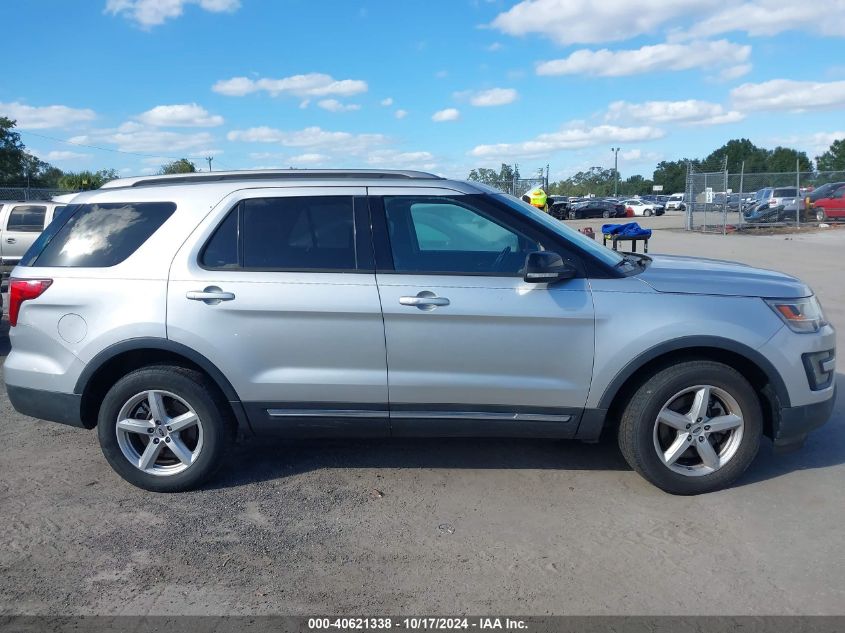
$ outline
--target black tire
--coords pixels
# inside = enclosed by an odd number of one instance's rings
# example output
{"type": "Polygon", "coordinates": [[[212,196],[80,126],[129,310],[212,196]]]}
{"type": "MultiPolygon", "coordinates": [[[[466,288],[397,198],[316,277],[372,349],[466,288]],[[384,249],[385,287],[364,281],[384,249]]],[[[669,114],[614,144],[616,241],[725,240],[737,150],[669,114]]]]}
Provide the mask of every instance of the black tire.
{"type": "Polygon", "coordinates": [[[602,217],[605,218],[610,218],[610,211],[606,210],[604,210],[602,214],[602,217]]]}
{"type": "Polygon", "coordinates": [[[217,388],[204,374],[187,368],[166,365],[145,367],[127,374],[114,384],[103,399],[98,416],[98,436],[104,456],[114,470],[129,483],[152,492],[177,492],[195,489],[207,481],[223,463],[230,448],[234,443],[236,435],[236,424],[229,405],[217,388]],[[121,409],[134,396],[147,390],[160,390],[169,392],[189,403],[201,420],[202,430],[202,447],[195,460],[183,472],[167,475],[148,474],[132,464],[122,451],[117,438],[117,419],[121,409]]]}
{"type": "Polygon", "coordinates": [[[825,209],[821,208],[817,208],[815,216],[816,216],[816,221],[821,222],[825,222],[827,219],[826,213],[825,209]]]}
{"type": "Polygon", "coordinates": [[[578,219],[578,215],[576,211],[572,210],[571,209],[568,213],[568,219],[573,220],[578,219]]]}
{"type": "Polygon", "coordinates": [[[668,493],[680,495],[694,495],[718,490],[729,486],[748,468],[758,452],[763,430],[763,418],[760,403],[753,388],[739,372],[721,363],[703,360],[684,362],[664,368],[645,381],[634,393],[624,409],[618,433],[619,447],[628,464],[647,480],[668,493]],[[655,448],[654,429],[658,414],[670,398],[683,390],[698,385],[710,385],[726,391],[739,405],[744,423],[742,437],[732,459],[713,472],[697,476],[681,474],[670,469],[658,455],[655,448]]]}

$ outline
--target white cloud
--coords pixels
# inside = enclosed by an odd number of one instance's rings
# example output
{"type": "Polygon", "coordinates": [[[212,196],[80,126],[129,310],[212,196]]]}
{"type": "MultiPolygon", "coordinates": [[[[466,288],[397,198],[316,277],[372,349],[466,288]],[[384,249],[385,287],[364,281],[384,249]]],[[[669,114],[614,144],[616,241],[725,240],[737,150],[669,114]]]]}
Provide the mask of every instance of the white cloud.
{"type": "Polygon", "coordinates": [[[845,139],[845,128],[844,130],[829,132],[819,132],[807,134],[784,136],[767,139],[768,145],[777,145],[796,148],[806,152],[811,159],[820,155],[829,149],[832,143],[837,140],[845,139]]]}
{"type": "Polygon", "coordinates": [[[523,0],[494,19],[490,26],[504,33],[515,36],[540,35],[564,45],[580,43],[595,43],[625,40],[644,34],[651,34],[658,28],[681,16],[695,17],[707,8],[722,6],[718,0],[605,0],[598,2],[591,0],[523,0]]]}
{"type": "Polygon", "coordinates": [[[459,110],[452,108],[445,108],[447,109],[440,110],[436,112],[432,115],[432,121],[437,122],[445,122],[458,120],[460,116],[459,110]]]}
{"type": "Polygon", "coordinates": [[[715,41],[698,41],[686,43],[667,43],[644,46],[638,49],[626,50],[590,50],[584,49],[575,51],[566,58],[541,62],[536,69],[537,75],[560,75],[581,74],[614,77],[669,70],[676,71],[697,68],[730,68],[734,74],[748,72],[751,67],[747,64],[751,51],[751,46],[736,44],[723,39],[715,41]]]}
{"type": "Polygon", "coordinates": [[[558,151],[578,149],[595,145],[609,143],[625,143],[647,141],[661,138],[666,135],[663,130],[650,126],[622,127],[610,125],[603,125],[588,127],[581,123],[573,123],[556,132],[540,134],[533,139],[524,142],[478,145],[470,151],[470,155],[484,159],[500,159],[506,162],[515,158],[545,158],[558,151]]]}
{"type": "Polygon", "coordinates": [[[375,150],[367,154],[366,163],[371,166],[398,169],[414,169],[429,170],[434,168],[437,164],[434,157],[430,152],[424,151],[419,151],[405,152],[388,149],[375,150]]]}
{"type": "Polygon", "coordinates": [[[155,127],[212,127],[221,125],[224,121],[223,116],[210,114],[207,110],[195,103],[189,104],[165,105],[157,106],[141,114],[137,118],[141,123],[155,127]]]}
{"type": "Polygon", "coordinates": [[[291,156],[288,160],[292,165],[325,163],[326,161],[330,160],[330,156],[319,153],[304,153],[299,155],[291,156]]]}
{"type": "Polygon", "coordinates": [[[515,89],[505,88],[495,88],[487,90],[481,91],[470,96],[470,103],[474,106],[482,107],[499,106],[509,104],[513,102],[518,98],[518,94],[515,89]]]}
{"type": "Polygon", "coordinates": [[[246,129],[230,131],[227,135],[227,140],[235,142],[273,143],[288,147],[301,148],[309,153],[331,152],[337,154],[360,155],[372,149],[385,145],[389,140],[382,134],[355,134],[347,132],[336,132],[324,130],[315,126],[296,131],[287,131],[265,126],[246,129]]]}
{"type": "Polygon", "coordinates": [[[71,143],[86,144],[99,144],[103,143],[115,145],[120,151],[143,153],[164,153],[169,156],[176,152],[197,151],[205,147],[212,147],[214,139],[211,134],[207,132],[184,133],[161,130],[147,127],[135,121],[130,121],[123,124],[116,129],[104,130],[97,130],[68,139],[71,143]]]}
{"type": "Polygon", "coordinates": [[[107,0],[104,12],[114,15],[121,15],[136,22],[144,28],[148,28],[162,24],[167,20],[181,16],[186,5],[197,5],[202,9],[213,13],[233,12],[240,7],[240,0],[107,0]]]}
{"type": "Polygon", "coordinates": [[[54,105],[38,107],[24,104],[18,102],[4,103],[0,102],[0,115],[5,116],[17,122],[17,127],[21,129],[35,129],[58,128],[66,127],[73,124],[93,120],[96,115],[92,109],[77,109],[62,105],[54,105]]]}
{"type": "Polygon", "coordinates": [[[499,42],[494,42],[489,45],[485,47],[485,50],[489,52],[496,52],[501,51],[503,47],[501,43],[499,42]]]}
{"type": "Polygon", "coordinates": [[[383,106],[387,107],[391,106],[395,103],[394,102],[393,98],[389,97],[388,98],[382,99],[380,103],[383,106]]]}
{"type": "Polygon", "coordinates": [[[777,79],[759,83],[746,83],[732,90],[731,97],[736,108],[745,111],[771,111],[784,110],[796,112],[802,111],[845,108],[845,81],[823,82],[801,81],[777,79]]]}
{"type": "Polygon", "coordinates": [[[440,79],[445,79],[449,75],[448,71],[444,70],[440,70],[435,73],[435,78],[440,79]]]}
{"type": "Polygon", "coordinates": [[[406,117],[408,113],[406,110],[402,109],[397,109],[394,114],[395,118],[400,119],[400,120],[406,117]]]}
{"type": "Polygon", "coordinates": [[[708,36],[735,31],[743,31],[752,36],[771,37],[790,30],[802,30],[823,36],[843,37],[842,25],[845,20],[845,4],[840,0],[818,0],[808,3],[803,3],[792,0],[755,0],[751,1],[724,4],[720,10],[705,18],[698,21],[690,30],[691,36],[708,36]]]}
{"type": "Polygon", "coordinates": [[[226,80],[217,81],[212,87],[212,91],[229,96],[242,96],[257,92],[266,92],[272,96],[288,94],[300,97],[327,97],[334,96],[347,97],[368,91],[368,86],[365,81],[349,79],[338,80],[329,75],[321,73],[308,73],[278,79],[262,78],[254,80],[247,77],[236,77],[226,80]]]}
{"type": "Polygon", "coordinates": [[[46,161],[57,161],[80,160],[90,158],[90,154],[81,153],[70,151],[54,150],[49,152],[46,156],[46,161]]]}
{"type": "Polygon", "coordinates": [[[317,106],[325,110],[332,112],[343,112],[360,110],[361,105],[353,104],[344,104],[335,99],[324,99],[317,102],[317,106]]]}
{"type": "Polygon", "coordinates": [[[737,111],[728,111],[720,104],[697,100],[685,100],[681,101],[650,101],[642,103],[632,103],[625,101],[617,101],[610,104],[605,118],[610,121],[623,119],[655,124],[672,123],[678,123],[690,125],[709,125],[733,123],[744,119],[744,115],[737,111]]]}

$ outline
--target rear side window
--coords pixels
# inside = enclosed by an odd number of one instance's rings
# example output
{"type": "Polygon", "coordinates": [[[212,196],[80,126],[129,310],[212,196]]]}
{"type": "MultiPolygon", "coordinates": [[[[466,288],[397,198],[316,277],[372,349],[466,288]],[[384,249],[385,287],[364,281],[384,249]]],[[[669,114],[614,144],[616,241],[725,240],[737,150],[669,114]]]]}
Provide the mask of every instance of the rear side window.
{"type": "Polygon", "coordinates": [[[35,242],[22,260],[21,265],[47,267],[109,267],[119,264],[135,252],[175,211],[176,205],[170,202],[143,202],[139,203],[114,203],[70,205],[35,242]]]}
{"type": "Polygon", "coordinates": [[[220,269],[345,271],[357,269],[353,198],[349,196],[316,196],[249,199],[243,201],[231,211],[212,236],[200,255],[200,264],[207,268],[220,269]]]}
{"type": "Polygon", "coordinates": [[[795,188],[780,188],[774,190],[773,197],[793,197],[797,196],[795,188]]]}
{"type": "Polygon", "coordinates": [[[9,215],[7,223],[7,230],[21,232],[40,232],[43,230],[46,216],[46,207],[38,205],[19,205],[12,208],[9,215]]]}

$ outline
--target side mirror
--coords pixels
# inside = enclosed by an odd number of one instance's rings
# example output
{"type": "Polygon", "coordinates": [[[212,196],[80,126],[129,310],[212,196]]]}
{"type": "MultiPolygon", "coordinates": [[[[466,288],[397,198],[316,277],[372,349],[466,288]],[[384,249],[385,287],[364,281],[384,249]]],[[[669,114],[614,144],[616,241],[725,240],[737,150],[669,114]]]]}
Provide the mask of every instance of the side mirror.
{"type": "Polygon", "coordinates": [[[576,274],[576,270],[571,266],[565,263],[559,254],[547,251],[530,252],[527,256],[524,271],[524,281],[530,283],[553,283],[561,280],[573,278],[576,274]]]}

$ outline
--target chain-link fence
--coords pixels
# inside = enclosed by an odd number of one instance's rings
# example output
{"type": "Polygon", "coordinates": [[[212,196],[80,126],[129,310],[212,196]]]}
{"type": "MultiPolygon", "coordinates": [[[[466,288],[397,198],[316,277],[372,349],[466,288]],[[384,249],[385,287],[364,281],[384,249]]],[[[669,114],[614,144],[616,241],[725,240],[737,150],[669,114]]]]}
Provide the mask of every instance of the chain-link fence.
{"type": "Polygon", "coordinates": [[[54,196],[70,194],[75,192],[62,189],[32,188],[28,187],[19,187],[0,185],[0,200],[9,201],[51,200],[54,196]]]}
{"type": "Polygon", "coordinates": [[[739,229],[746,230],[762,227],[817,225],[826,222],[845,221],[845,171],[829,172],[730,173],[726,170],[717,172],[699,172],[690,164],[688,171],[685,204],[687,229],[710,232],[727,232],[739,229]]]}
{"type": "Polygon", "coordinates": [[[536,187],[541,187],[546,191],[548,188],[548,183],[545,178],[538,177],[534,178],[521,178],[508,181],[503,181],[487,182],[487,184],[506,193],[519,197],[536,187]]]}

